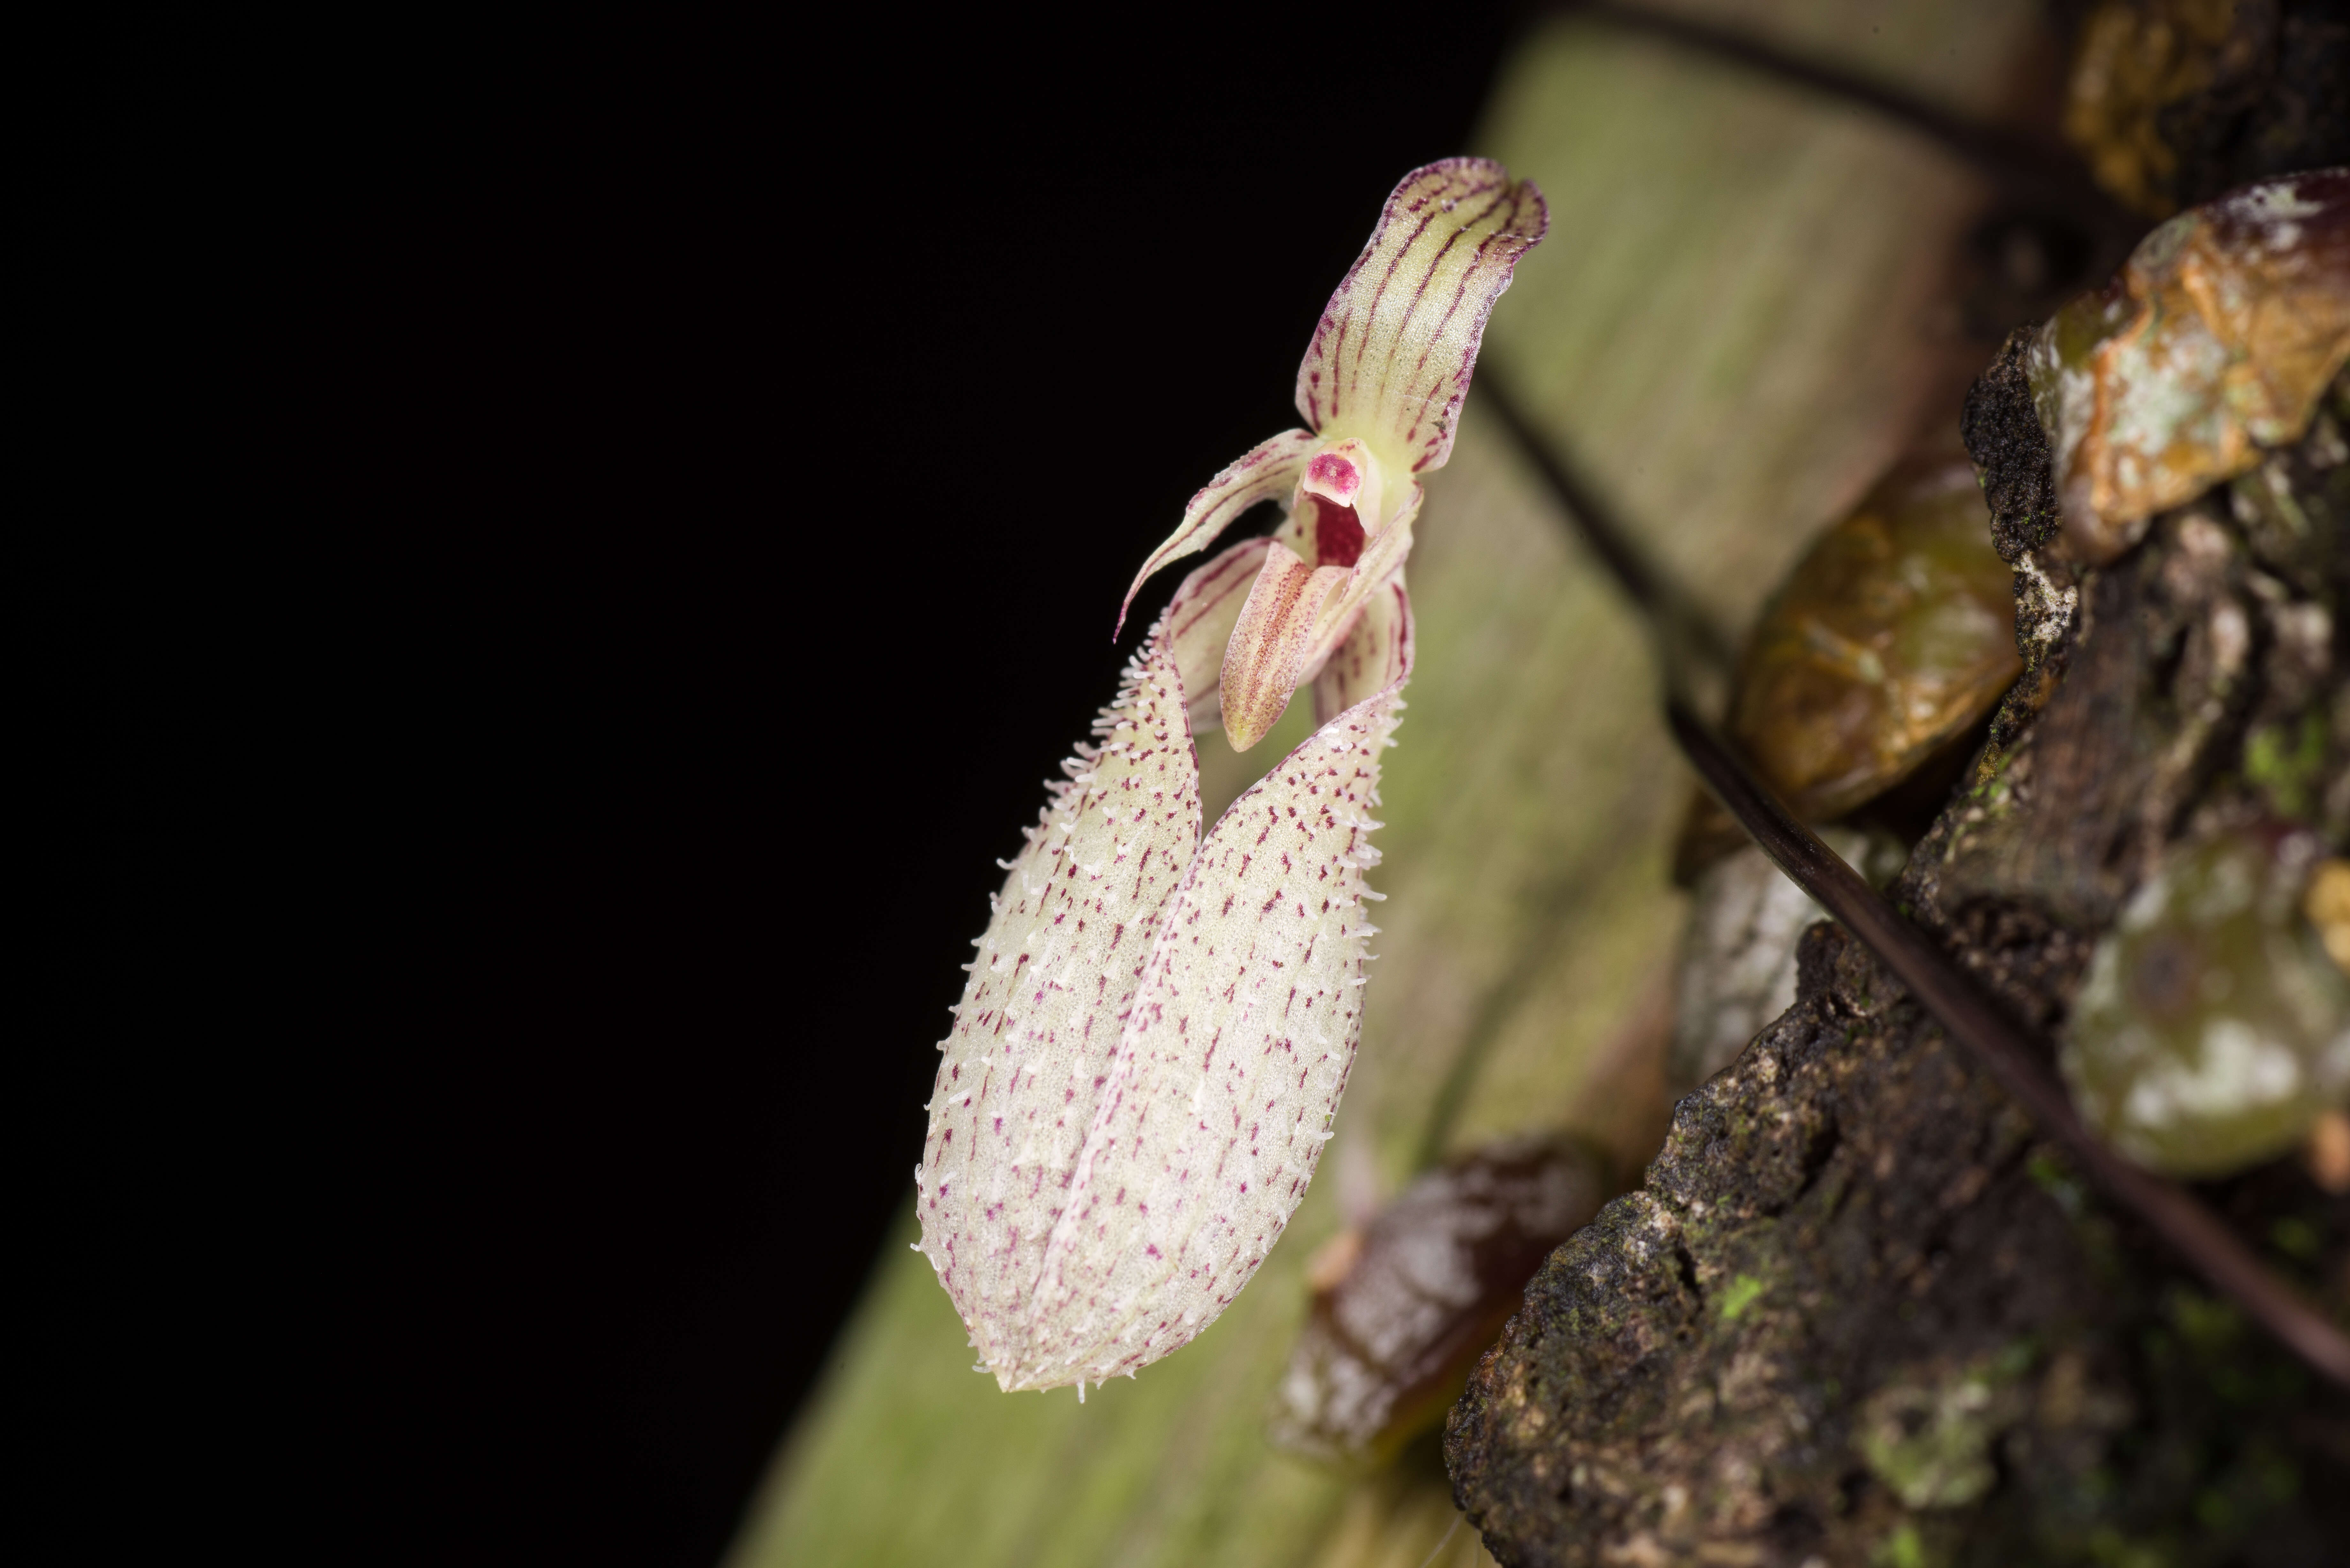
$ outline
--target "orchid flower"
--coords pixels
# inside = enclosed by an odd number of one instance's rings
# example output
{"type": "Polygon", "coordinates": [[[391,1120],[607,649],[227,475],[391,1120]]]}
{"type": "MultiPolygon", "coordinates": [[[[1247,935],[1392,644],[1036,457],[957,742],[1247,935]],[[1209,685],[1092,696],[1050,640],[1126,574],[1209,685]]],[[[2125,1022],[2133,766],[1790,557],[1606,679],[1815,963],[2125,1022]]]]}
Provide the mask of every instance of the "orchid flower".
{"type": "Polygon", "coordinates": [[[1124,681],[1013,861],[945,1043],[917,1186],[924,1251],[1003,1389],[1045,1388],[1131,1374],[1201,1333],[1255,1272],[1311,1181],[1359,1042],[1368,925],[1363,912],[1381,755],[1398,722],[1414,649],[1403,568],[1422,493],[1418,476],[1446,462],[1490,308],[1548,222],[1540,192],[1486,160],[1433,163],[1404,178],[1319,322],[1298,375],[1296,405],[1308,426],[1265,441],[1201,490],[1128,593],[1269,499],[1287,509],[1276,531],[1228,548],[1188,576],[1128,667],[1124,681]],[[1253,746],[1309,680],[1318,730],[1233,804],[1203,841],[1194,732],[1222,722],[1236,750],[1253,746]]]}

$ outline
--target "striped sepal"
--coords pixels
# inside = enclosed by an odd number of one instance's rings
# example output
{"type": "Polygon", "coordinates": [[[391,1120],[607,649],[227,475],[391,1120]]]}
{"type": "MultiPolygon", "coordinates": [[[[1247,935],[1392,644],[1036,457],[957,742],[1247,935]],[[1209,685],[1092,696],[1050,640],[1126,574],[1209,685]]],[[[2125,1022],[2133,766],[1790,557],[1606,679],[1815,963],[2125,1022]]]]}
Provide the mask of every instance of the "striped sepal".
{"type": "Polygon", "coordinates": [[[1167,622],[1178,669],[1189,704],[1189,720],[1195,738],[1222,725],[1221,672],[1229,642],[1273,541],[1262,537],[1244,541],[1222,552],[1187,576],[1170,609],[1167,622]]]}
{"type": "Polygon", "coordinates": [[[1409,607],[1400,568],[1373,594],[1345,639],[1315,680],[1313,692],[1316,724],[1326,724],[1346,711],[1391,685],[1399,685],[1409,671],[1411,654],[1409,607]]]}
{"type": "Polygon", "coordinates": [[[1146,560],[1128,590],[1118,615],[1119,630],[1134,597],[1147,580],[1170,561],[1205,548],[1228,526],[1254,506],[1269,499],[1287,503],[1303,472],[1308,456],[1319,443],[1311,431],[1293,430],[1269,439],[1224,469],[1192,497],[1177,529],[1146,560]]]}
{"type": "Polygon", "coordinates": [[[1533,182],[1513,182],[1499,162],[1452,158],[1406,175],[1390,197],[1369,243],[1326,306],[1299,372],[1295,404],[1310,427],[1325,436],[1360,436],[1399,472],[1414,473],[1440,468],[1447,460],[1487,317],[1510,282],[1514,264],[1547,230],[1546,206],[1533,182]]]}
{"type": "Polygon", "coordinates": [[[1273,540],[1229,639],[1221,668],[1222,720],[1232,749],[1246,752],[1277,723],[1299,682],[1307,675],[1315,628],[1350,576],[1348,567],[1313,567],[1284,544],[1273,540]]]}

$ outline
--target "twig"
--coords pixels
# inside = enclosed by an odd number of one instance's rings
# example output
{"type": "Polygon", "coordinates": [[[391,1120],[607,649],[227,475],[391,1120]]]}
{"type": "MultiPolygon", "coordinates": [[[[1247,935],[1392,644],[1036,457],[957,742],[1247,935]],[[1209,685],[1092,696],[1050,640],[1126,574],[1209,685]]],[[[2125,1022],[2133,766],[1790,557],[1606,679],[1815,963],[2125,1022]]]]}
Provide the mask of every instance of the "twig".
{"type": "Polygon", "coordinates": [[[1667,716],[1673,734],[1707,784],[1780,869],[1865,943],[1956,1041],[1968,1049],[2047,1135],[2064,1146],[2101,1187],[2167,1240],[2192,1267],[2323,1375],[2350,1387],[2350,1339],[2266,1268],[2210,1210],[2181,1188],[2120,1157],[2087,1128],[2022,1032],[1996,1008],[1922,930],[1904,919],[1795,817],[1714,732],[1677,696],[1668,697],[1667,716]]]}
{"type": "Polygon", "coordinates": [[[1561,0],[1548,8],[1555,14],[1579,16],[1648,36],[1867,109],[1936,143],[2016,197],[2068,215],[2110,238],[2132,243],[2149,224],[2106,193],[2067,147],[1972,119],[1885,83],[1788,53],[1760,38],[1690,18],[1602,0],[1561,0]]]}
{"type": "Polygon", "coordinates": [[[1586,482],[1559,439],[1537,427],[1513,395],[1506,380],[1490,365],[1482,370],[1475,388],[1478,406],[1495,414],[1572,518],[1578,536],[1666,644],[1671,668],[1683,676],[1700,673],[1726,680],[1735,662],[1730,638],[1669,570],[1650,561],[1586,482]]]}

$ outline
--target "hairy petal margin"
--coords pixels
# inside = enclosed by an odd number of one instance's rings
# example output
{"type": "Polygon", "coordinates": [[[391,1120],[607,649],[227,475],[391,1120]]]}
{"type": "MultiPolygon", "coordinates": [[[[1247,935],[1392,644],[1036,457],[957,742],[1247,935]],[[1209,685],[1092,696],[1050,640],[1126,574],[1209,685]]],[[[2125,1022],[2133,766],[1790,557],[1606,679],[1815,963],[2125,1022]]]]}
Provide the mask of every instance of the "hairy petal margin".
{"type": "Polygon", "coordinates": [[[1399,585],[1379,617],[1395,680],[1333,718],[1235,803],[1205,840],[1159,927],[1035,1293],[1025,1352],[993,1367],[1004,1388],[1043,1388],[1131,1373],[1195,1338],[1246,1284],[1283,1231],[1312,1179],[1359,1044],[1367,940],[1366,871],[1379,858],[1370,843],[1381,756],[1399,719],[1412,650],[1409,606],[1399,585]]]}

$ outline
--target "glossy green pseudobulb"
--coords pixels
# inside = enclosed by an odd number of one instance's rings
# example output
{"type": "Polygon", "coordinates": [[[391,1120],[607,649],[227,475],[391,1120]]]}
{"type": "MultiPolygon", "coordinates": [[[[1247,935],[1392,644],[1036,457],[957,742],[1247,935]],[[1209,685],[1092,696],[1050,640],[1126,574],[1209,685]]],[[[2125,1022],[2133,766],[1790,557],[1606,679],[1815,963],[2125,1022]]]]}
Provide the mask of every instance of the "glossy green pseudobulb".
{"type": "MultiPolygon", "coordinates": [[[[1989,513],[1968,458],[1939,440],[1923,444],[1887,471],[1851,512],[1818,535],[1780,583],[1748,639],[1730,696],[1728,726],[1748,756],[1799,816],[1814,825],[1836,821],[1914,780],[1939,796],[1968,732],[1990,711],[2022,668],[2014,639],[2012,573],[1991,543],[1989,513]]],[[[1693,889],[1708,867],[1746,845],[1745,835],[1708,794],[1697,792],[1682,827],[1674,859],[1675,882],[1693,889]]]]}
{"type": "Polygon", "coordinates": [[[1854,513],[1821,535],[1766,609],[1742,663],[1731,721],[1734,734],[1770,779],[1807,820],[1829,820],[1882,793],[1986,713],[2021,668],[2013,641],[2012,572],[1991,547],[1987,510],[1967,459],[1954,456],[1904,462],[1887,476],[1854,513]]]}
{"type": "Polygon", "coordinates": [[[2350,985],[2302,912],[2302,889],[2320,850],[2309,835],[2277,836],[2254,830],[2176,848],[2096,949],[2075,1009],[2061,1064],[2084,1117],[2123,1151],[2152,1168],[2184,1176],[2220,1175],[2281,1154],[2297,1144],[2316,1116],[2350,1096],[2350,985]]]}

